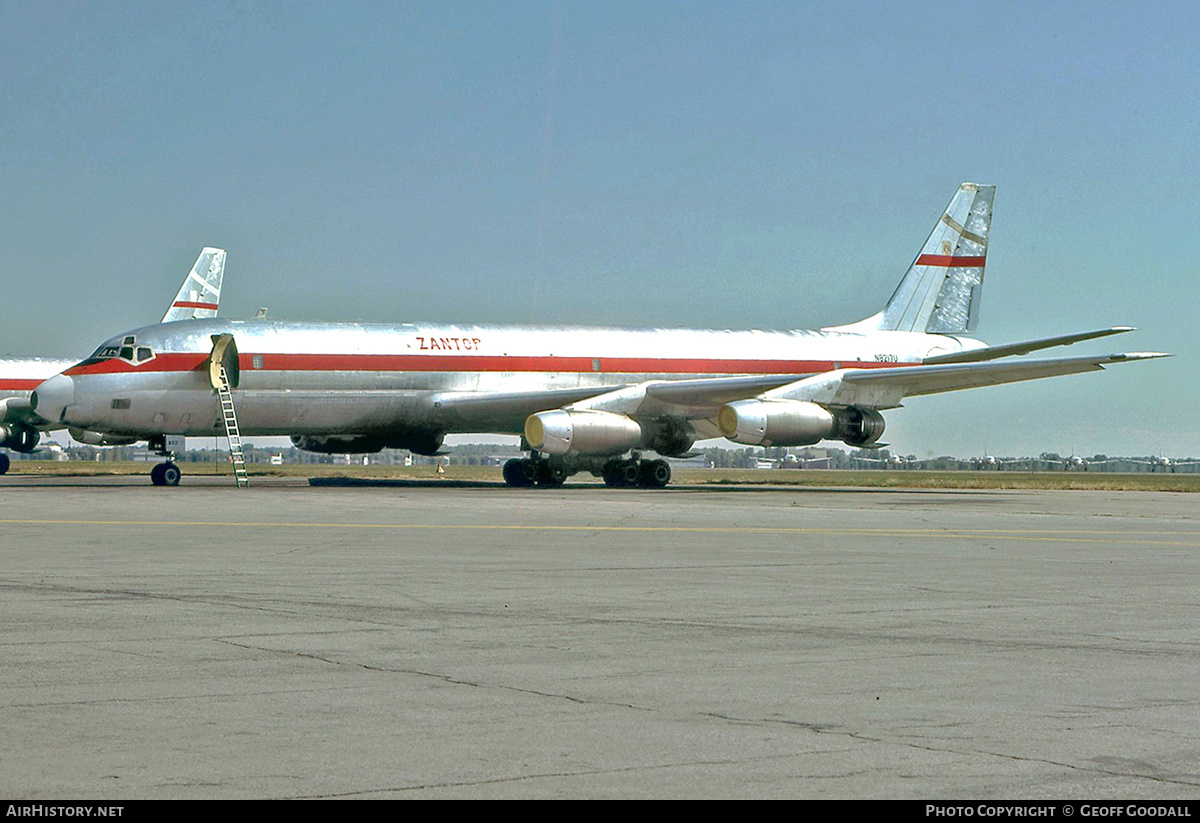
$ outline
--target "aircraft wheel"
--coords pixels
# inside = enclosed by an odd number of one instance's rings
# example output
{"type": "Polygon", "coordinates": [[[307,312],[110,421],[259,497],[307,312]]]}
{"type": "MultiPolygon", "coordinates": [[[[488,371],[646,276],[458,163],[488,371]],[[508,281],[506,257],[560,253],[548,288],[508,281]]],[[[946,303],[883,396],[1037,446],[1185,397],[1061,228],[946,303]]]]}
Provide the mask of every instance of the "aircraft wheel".
{"type": "Polygon", "coordinates": [[[645,488],[663,488],[669,484],[671,477],[670,465],[664,460],[642,461],[639,474],[639,484],[645,488]]]}
{"type": "Polygon", "coordinates": [[[535,461],[529,458],[520,459],[521,470],[523,475],[525,486],[533,486],[536,484],[538,475],[538,466],[535,461]]]}
{"type": "Polygon", "coordinates": [[[628,487],[636,487],[640,474],[640,462],[634,459],[630,459],[622,462],[620,474],[622,485],[628,487]]]}
{"type": "Polygon", "coordinates": [[[178,485],[181,477],[181,472],[177,466],[170,462],[164,462],[154,466],[150,475],[152,483],[157,486],[173,486],[178,485]]]}
{"type": "Polygon", "coordinates": [[[0,475],[7,473],[7,472],[10,467],[10,458],[4,454],[0,454],[0,475]]]}
{"type": "Polygon", "coordinates": [[[567,474],[562,464],[556,461],[542,460],[537,462],[537,481],[538,485],[548,487],[555,487],[560,486],[565,482],[567,474]]]}
{"type": "Polygon", "coordinates": [[[526,472],[524,464],[524,460],[518,458],[507,461],[504,465],[503,470],[503,476],[506,483],[511,487],[524,487],[530,485],[526,477],[526,472]]]}
{"type": "Polygon", "coordinates": [[[173,463],[168,462],[163,465],[164,467],[161,475],[165,485],[172,486],[177,486],[181,478],[181,470],[173,463]]]}
{"type": "Polygon", "coordinates": [[[606,486],[611,487],[619,487],[623,485],[621,473],[621,461],[616,460],[612,460],[605,463],[602,469],[601,476],[606,486]]]}

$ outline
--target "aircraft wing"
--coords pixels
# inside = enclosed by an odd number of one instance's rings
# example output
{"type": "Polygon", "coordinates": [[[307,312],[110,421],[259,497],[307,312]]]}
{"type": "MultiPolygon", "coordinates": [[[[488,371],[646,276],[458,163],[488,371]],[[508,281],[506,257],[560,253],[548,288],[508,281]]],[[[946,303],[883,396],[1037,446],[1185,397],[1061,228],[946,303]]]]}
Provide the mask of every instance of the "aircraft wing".
{"type": "Polygon", "coordinates": [[[425,396],[420,402],[431,422],[449,430],[491,432],[520,432],[529,416],[545,412],[607,412],[642,420],[688,420],[704,438],[719,436],[715,418],[727,403],[755,398],[766,400],[803,400],[826,406],[853,406],[877,410],[899,407],[902,398],[1098,370],[1113,364],[1168,356],[1151,352],[1015,361],[840,370],[813,375],[758,375],[676,380],[653,380],[635,384],[499,392],[481,391],[445,391],[425,396]]]}
{"type": "Polygon", "coordinates": [[[762,375],[680,380],[659,380],[636,384],[623,384],[603,387],[507,392],[441,392],[433,401],[448,413],[469,416],[500,414],[527,415],[534,412],[564,407],[606,410],[615,405],[626,406],[628,401],[650,400],[661,406],[715,409],[728,402],[754,396],[762,392],[795,382],[801,375],[762,375]]]}
{"type": "MultiPolygon", "coordinates": [[[[898,407],[903,398],[1104,369],[1107,365],[1169,356],[1152,352],[1084,356],[1026,361],[973,363],[862,369],[843,369],[809,376],[777,375],[649,382],[617,388],[610,391],[594,390],[590,395],[560,406],[569,410],[610,412],[638,417],[673,417],[697,419],[714,417],[723,405],[737,400],[754,398],[804,400],[824,405],[853,406],[881,409],[898,407]]],[[[487,407],[490,394],[475,395],[470,401],[487,407]]],[[[547,409],[554,398],[546,395],[547,409]]]]}
{"type": "Polygon", "coordinates": [[[718,406],[795,382],[799,375],[756,375],[745,377],[667,381],[657,381],[646,384],[646,395],[658,401],[684,406],[718,406]]]}
{"type": "Polygon", "coordinates": [[[165,323],[178,320],[211,318],[217,314],[227,251],[221,249],[204,247],[193,267],[185,279],[177,295],[161,321],[165,323]]]}
{"type": "Polygon", "coordinates": [[[480,431],[520,431],[529,415],[537,412],[558,408],[619,390],[624,386],[599,387],[503,392],[440,392],[432,397],[431,401],[441,420],[471,427],[478,426],[480,431]]]}
{"type": "Polygon", "coordinates": [[[1129,326],[1118,326],[1094,331],[1077,333],[1009,344],[990,346],[976,349],[931,356],[923,360],[924,365],[937,365],[985,361],[1016,355],[1022,355],[1039,350],[1137,330],[1129,326]]]}

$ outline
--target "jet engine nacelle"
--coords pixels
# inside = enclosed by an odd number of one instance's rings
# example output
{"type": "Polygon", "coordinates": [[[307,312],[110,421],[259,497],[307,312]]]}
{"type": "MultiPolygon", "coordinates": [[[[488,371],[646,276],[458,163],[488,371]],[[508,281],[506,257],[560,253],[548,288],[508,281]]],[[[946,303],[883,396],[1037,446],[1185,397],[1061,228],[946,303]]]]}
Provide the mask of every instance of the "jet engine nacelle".
{"type": "Polygon", "coordinates": [[[835,416],[836,428],[833,437],[855,447],[864,447],[876,443],[885,431],[885,422],[883,416],[876,410],[857,407],[847,407],[838,410],[835,416]]]}
{"type": "Polygon", "coordinates": [[[855,407],[828,409],[812,402],[787,400],[744,400],[726,404],[718,414],[718,425],[723,435],[734,442],[750,445],[775,446],[797,446],[812,445],[826,439],[838,439],[854,446],[864,446],[876,442],[884,432],[884,420],[877,411],[855,407]]]}
{"type": "Polygon", "coordinates": [[[718,414],[718,425],[723,435],[734,442],[748,445],[779,446],[793,446],[812,445],[831,436],[835,427],[834,415],[822,406],[809,402],[785,400],[744,400],[726,404],[718,414]]]}
{"type": "Polygon", "coordinates": [[[19,423],[7,425],[0,425],[0,445],[18,452],[27,453],[34,451],[40,439],[40,434],[36,428],[19,423]]]}
{"type": "Polygon", "coordinates": [[[440,433],[426,432],[412,432],[414,433],[382,436],[376,435],[323,436],[303,435],[290,437],[291,441],[295,447],[307,451],[330,454],[361,454],[378,452],[385,448],[406,449],[417,454],[429,456],[438,454],[443,442],[443,437],[440,433]]]}
{"type": "Polygon", "coordinates": [[[639,445],[643,438],[643,431],[640,423],[625,415],[599,411],[576,411],[554,410],[534,414],[527,418],[524,429],[525,438],[531,448],[552,455],[619,455],[639,445]]]}
{"type": "Polygon", "coordinates": [[[76,441],[82,444],[96,446],[114,446],[127,445],[137,442],[138,438],[103,433],[75,428],[68,428],[69,435],[76,441]]]}
{"type": "Polygon", "coordinates": [[[695,431],[688,422],[681,423],[668,419],[652,419],[642,422],[644,436],[638,448],[648,449],[664,456],[679,457],[689,452],[695,442],[695,431]]]}

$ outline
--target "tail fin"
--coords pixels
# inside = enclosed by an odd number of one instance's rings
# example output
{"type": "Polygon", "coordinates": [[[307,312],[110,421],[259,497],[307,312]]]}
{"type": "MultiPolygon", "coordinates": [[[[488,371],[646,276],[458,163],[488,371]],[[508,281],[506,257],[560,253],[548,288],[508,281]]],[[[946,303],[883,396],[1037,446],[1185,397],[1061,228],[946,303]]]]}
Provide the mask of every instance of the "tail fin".
{"type": "Polygon", "coordinates": [[[845,330],[893,330],[951,334],[972,331],[977,327],[995,187],[964,183],[958,190],[882,312],[851,326],[838,327],[845,330]]]}
{"type": "Polygon", "coordinates": [[[185,279],[177,295],[161,321],[166,322],[188,319],[199,319],[213,317],[217,314],[226,256],[225,250],[205,247],[202,251],[195,264],[185,279]]]}

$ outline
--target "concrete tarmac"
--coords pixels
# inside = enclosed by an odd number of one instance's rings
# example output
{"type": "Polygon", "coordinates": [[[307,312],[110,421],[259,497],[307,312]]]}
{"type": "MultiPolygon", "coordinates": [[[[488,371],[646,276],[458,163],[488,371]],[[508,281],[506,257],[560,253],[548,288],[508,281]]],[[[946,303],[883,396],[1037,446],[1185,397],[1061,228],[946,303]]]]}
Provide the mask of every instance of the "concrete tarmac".
{"type": "Polygon", "coordinates": [[[258,481],[247,491],[190,478],[174,489],[95,479],[68,482],[6,476],[0,480],[0,725],[4,740],[0,795],[13,799],[266,798],[685,798],[1195,799],[1200,787],[1200,506],[1193,495],[1156,493],[694,488],[640,491],[571,484],[556,490],[404,483],[329,488],[258,481]]]}

